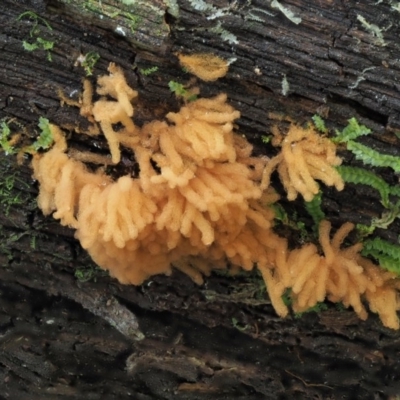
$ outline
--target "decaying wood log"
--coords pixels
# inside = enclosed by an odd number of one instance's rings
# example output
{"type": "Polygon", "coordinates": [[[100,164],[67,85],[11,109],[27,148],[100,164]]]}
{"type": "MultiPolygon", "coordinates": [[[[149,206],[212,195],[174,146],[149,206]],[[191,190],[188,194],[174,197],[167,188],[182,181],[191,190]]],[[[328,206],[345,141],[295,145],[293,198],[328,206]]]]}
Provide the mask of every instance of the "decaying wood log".
{"type": "MultiPolygon", "coordinates": [[[[0,399],[12,399],[282,399],[388,399],[400,394],[400,334],[383,327],[375,314],[362,323],[353,312],[327,305],[328,310],[280,319],[274,313],[261,280],[255,272],[233,277],[215,274],[200,288],[177,271],[172,277],[157,276],[140,287],[122,286],[99,270],[80,247],[71,230],[60,226],[52,217],[45,218],[36,207],[37,186],[32,179],[28,158],[19,166],[14,158],[0,153],[0,263],[0,399]]],[[[75,107],[60,106],[60,91],[72,99],[77,99],[86,72],[79,61],[90,52],[100,55],[96,65],[88,68],[94,77],[104,74],[110,61],[122,66],[130,84],[141,93],[136,118],[138,124],[160,117],[180,106],[167,84],[172,81],[199,86],[203,97],[226,91],[232,104],[242,113],[237,129],[255,144],[255,153],[273,155],[275,150],[261,139],[277,121],[277,116],[289,117],[302,123],[318,112],[331,128],[342,128],[352,116],[375,131],[363,142],[385,153],[399,155],[399,140],[395,134],[400,127],[400,24],[398,2],[319,0],[262,1],[250,0],[139,0],[135,1],[97,0],[3,0],[0,5],[0,119],[35,138],[39,117],[44,117],[71,132],[73,127],[86,125],[75,107]],[[175,53],[212,52],[230,61],[228,76],[214,83],[199,82],[180,68],[175,53]]],[[[367,188],[349,185],[344,192],[324,191],[324,211],[336,225],[346,220],[365,223],[384,211],[377,194],[367,188]]],[[[107,149],[104,140],[70,134],[77,147],[107,149]]],[[[378,235],[394,242],[400,233],[400,222],[397,217],[388,230],[380,230],[378,235]]],[[[298,213],[300,222],[311,222],[298,201],[289,208],[298,213]]],[[[378,171],[391,185],[398,184],[398,176],[384,168],[378,171]]],[[[347,163],[354,162],[346,151],[342,153],[347,163]]]]}

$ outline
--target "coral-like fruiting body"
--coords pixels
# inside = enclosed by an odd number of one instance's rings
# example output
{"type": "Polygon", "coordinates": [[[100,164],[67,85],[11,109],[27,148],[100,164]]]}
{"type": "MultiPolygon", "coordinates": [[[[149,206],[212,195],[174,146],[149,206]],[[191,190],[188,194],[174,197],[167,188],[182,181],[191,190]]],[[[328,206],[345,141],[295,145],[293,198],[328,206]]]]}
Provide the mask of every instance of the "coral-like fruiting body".
{"type": "Polygon", "coordinates": [[[359,243],[346,248],[341,248],[342,243],[348,234],[355,226],[349,222],[342,225],[330,240],[331,225],[328,221],[322,220],[319,227],[319,240],[323,255],[319,253],[317,246],[313,244],[306,244],[298,249],[287,251],[286,241],[282,241],[280,250],[284,256],[280,263],[276,263],[275,270],[260,268],[266,281],[271,300],[278,314],[286,317],[288,310],[281,297],[287,289],[291,289],[292,305],[295,312],[303,312],[328,298],[331,302],[340,302],[346,307],[352,306],[359,318],[365,320],[368,316],[363,304],[363,299],[368,302],[371,310],[378,313],[384,325],[393,329],[399,329],[399,322],[396,312],[400,305],[398,297],[399,281],[394,273],[384,271],[369,260],[358,254],[363,246],[359,243]]]}
{"type": "Polygon", "coordinates": [[[196,76],[205,81],[214,81],[226,75],[229,67],[228,62],[221,58],[212,54],[198,54],[186,55],[179,53],[177,53],[180,63],[183,67],[196,76]]]}
{"type": "Polygon", "coordinates": [[[283,185],[287,193],[288,200],[295,200],[299,192],[306,201],[311,201],[318,192],[319,188],[316,180],[322,181],[328,186],[335,186],[338,191],[344,189],[344,183],[340,175],[334,167],[341,164],[341,159],[336,156],[336,146],[328,139],[323,137],[317,133],[313,127],[303,128],[292,123],[286,136],[282,136],[275,126],[273,130],[274,138],[272,142],[277,146],[281,146],[281,152],[270,161],[264,171],[261,187],[264,188],[268,187],[270,182],[270,177],[273,171],[277,169],[283,185]]]}
{"type": "Polygon", "coordinates": [[[64,134],[56,125],[49,125],[55,143],[48,152],[34,154],[32,163],[34,174],[40,185],[38,204],[45,214],[51,214],[63,224],[76,228],[76,236],[98,265],[107,270],[122,283],[138,285],[154,274],[170,274],[173,266],[188,275],[198,284],[214,269],[226,268],[251,270],[256,265],[262,274],[275,310],[283,318],[289,312],[281,297],[287,289],[291,289],[294,311],[301,312],[326,299],[352,307],[362,320],[368,316],[362,302],[366,299],[372,311],[378,313],[384,325],[396,329],[400,328],[397,317],[399,280],[360,255],[360,243],[344,249],[340,245],[354,226],[346,222],[330,240],[330,222],[323,220],[319,227],[320,252],[314,243],[289,251],[286,239],[279,237],[272,229],[274,214],[269,205],[277,200],[277,195],[269,186],[270,175],[276,167],[291,200],[299,193],[308,201],[319,191],[316,179],[342,190],[343,183],[333,166],[340,164],[333,144],[312,130],[292,126],[285,138],[276,130],[274,142],[281,145],[283,151],[271,160],[265,157],[252,158],[252,146],[242,137],[234,133],[234,122],[241,114],[227,103],[226,95],[222,94],[210,99],[200,99],[184,105],[179,112],[167,114],[167,121],[153,121],[139,128],[131,120],[134,110],[131,102],[138,94],[128,86],[121,70],[111,63],[110,75],[99,79],[98,93],[116,100],[101,99],[92,104],[92,87],[86,82],[81,111],[92,123],[91,134],[99,134],[98,122],[109,144],[112,159],[96,154],[68,150],[64,134]],[[101,167],[96,171],[89,170],[84,163],[116,164],[121,158],[121,147],[134,153],[139,173],[112,178],[101,167]],[[114,130],[114,123],[121,123],[122,129],[114,130]]]}
{"type": "Polygon", "coordinates": [[[90,173],[81,160],[96,160],[92,153],[66,153],[67,147],[61,131],[55,126],[51,125],[56,145],[46,153],[35,155],[33,163],[34,173],[40,184],[39,205],[45,214],[55,211],[54,215],[61,223],[76,228],[76,236],[98,265],[106,269],[122,283],[140,284],[153,274],[170,274],[173,265],[190,275],[197,283],[202,282],[202,274],[208,274],[212,269],[230,266],[242,267],[250,271],[256,263],[265,263],[267,258],[266,243],[276,236],[270,229],[274,215],[270,208],[260,206],[259,202],[264,196],[258,185],[268,158],[251,158],[252,146],[233,133],[233,123],[241,114],[226,102],[226,95],[222,94],[211,99],[200,99],[183,106],[179,112],[167,114],[167,121],[153,121],[138,129],[130,118],[133,112],[130,102],[138,94],[128,87],[121,71],[111,64],[110,76],[100,78],[98,94],[111,96],[115,101],[102,98],[90,106],[84,93],[86,117],[99,123],[108,142],[114,164],[121,159],[121,145],[134,153],[140,171],[137,177],[126,175],[114,180],[100,170],[90,173]],[[119,122],[124,126],[116,132],[111,125],[119,122]],[[207,261],[195,263],[194,256],[207,261]]]}

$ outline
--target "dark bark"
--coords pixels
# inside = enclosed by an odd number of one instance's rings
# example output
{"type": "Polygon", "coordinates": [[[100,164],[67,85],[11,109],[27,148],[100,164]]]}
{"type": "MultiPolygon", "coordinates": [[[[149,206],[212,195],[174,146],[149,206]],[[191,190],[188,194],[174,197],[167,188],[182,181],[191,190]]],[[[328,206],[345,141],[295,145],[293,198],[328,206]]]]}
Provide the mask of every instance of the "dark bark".
{"type": "MultiPolygon", "coordinates": [[[[45,399],[76,398],[99,399],[285,399],[382,399],[400,394],[400,334],[383,327],[375,314],[362,323],[351,310],[340,311],[330,304],[327,311],[282,319],[276,317],[256,273],[232,277],[213,275],[199,288],[179,272],[170,277],[157,276],[140,287],[122,286],[97,269],[73,237],[73,232],[41,214],[34,203],[38,187],[32,182],[28,159],[22,166],[1,153],[0,188],[1,203],[0,230],[0,399],[45,399]]],[[[255,145],[256,153],[274,154],[272,147],[262,145],[261,137],[276,120],[269,113],[288,115],[302,123],[318,112],[325,117],[329,127],[341,127],[353,115],[375,131],[365,142],[375,148],[397,156],[400,144],[393,132],[400,127],[399,61],[399,13],[384,2],[297,0],[282,3],[303,19],[298,26],[262,1],[216,1],[203,12],[196,11],[190,1],[179,1],[179,16],[160,1],[137,2],[131,14],[114,14],[108,1],[3,1],[0,5],[0,118],[12,118],[33,137],[40,115],[67,129],[85,123],[74,107],[61,107],[57,90],[69,94],[79,93],[84,70],[74,65],[78,56],[94,50],[101,56],[93,71],[95,76],[104,74],[111,60],[124,68],[129,82],[141,92],[137,123],[161,117],[179,105],[167,87],[170,80],[186,83],[192,78],[181,70],[173,52],[213,52],[228,59],[235,58],[226,77],[213,84],[197,82],[204,97],[224,91],[242,114],[238,127],[255,145]],[[34,42],[38,36],[55,42],[49,62],[47,50],[24,51],[22,41],[34,42]],[[39,33],[32,33],[33,18],[16,19],[29,9],[51,24],[51,32],[42,20],[38,21],[39,33]],[[362,15],[367,22],[383,28],[383,40],[366,31],[356,15],[362,15]],[[284,75],[290,84],[287,97],[281,94],[284,75]],[[145,76],[141,71],[157,65],[158,72],[145,76]],[[210,19],[219,10],[224,15],[210,19]]],[[[324,210],[336,225],[346,220],[368,223],[371,217],[383,213],[377,193],[350,185],[344,192],[324,191],[324,210]]],[[[399,219],[378,234],[394,241],[400,232],[399,219]]],[[[105,146],[104,142],[71,136],[77,147],[105,146]]],[[[299,201],[291,206],[304,222],[310,222],[299,201]]],[[[384,169],[377,171],[394,185],[398,177],[384,169]]]]}

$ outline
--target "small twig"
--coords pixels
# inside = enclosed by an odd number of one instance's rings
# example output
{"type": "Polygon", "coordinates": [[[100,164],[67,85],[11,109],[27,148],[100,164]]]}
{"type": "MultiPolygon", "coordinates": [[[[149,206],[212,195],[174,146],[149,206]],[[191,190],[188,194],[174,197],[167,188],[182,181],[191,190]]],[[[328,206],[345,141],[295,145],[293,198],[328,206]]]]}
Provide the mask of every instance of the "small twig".
{"type": "Polygon", "coordinates": [[[285,372],[294,377],[298,379],[307,387],[324,387],[328,388],[333,389],[333,387],[323,384],[318,384],[308,383],[300,377],[296,375],[285,369],[285,372]]]}

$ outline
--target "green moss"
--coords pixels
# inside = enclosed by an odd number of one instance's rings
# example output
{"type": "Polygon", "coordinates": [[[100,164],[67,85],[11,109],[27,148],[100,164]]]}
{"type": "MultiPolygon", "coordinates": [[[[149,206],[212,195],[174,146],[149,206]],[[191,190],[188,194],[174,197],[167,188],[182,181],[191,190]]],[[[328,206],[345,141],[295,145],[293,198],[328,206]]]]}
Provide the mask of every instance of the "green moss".
{"type": "Polygon", "coordinates": [[[24,50],[28,51],[41,50],[45,50],[46,52],[48,61],[52,61],[52,58],[50,50],[52,50],[54,46],[54,42],[52,41],[46,40],[40,37],[37,37],[35,42],[32,43],[25,41],[22,42],[24,50]]]}
{"type": "Polygon", "coordinates": [[[370,225],[360,224],[356,224],[356,228],[358,235],[358,236],[361,240],[370,235],[374,232],[375,228],[374,226],[370,225]]]}
{"type": "Polygon", "coordinates": [[[17,16],[17,21],[25,19],[29,19],[33,21],[33,25],[31,29],[29,34],[30,38],[29,41],[25,39],[22,43],[24,50],[28,51],[43,50],[46,52],[47,57],[48,61],[52,61],[52,57],[51,52],[54,46],[54,41],[49,40],[44,38],[40,36],[42,34],[39,26],[39,22],[42,24],[51,32],[52,28],[48,22],[43,18],[39,16],[35,13],[31,11],[27,11],[17,16]]]}
{"type": "Polygon", "coordinates": [[[381,178],[374,173],[363,168],[358,167],[346,166],[338,166],[337,169],[344,181],[350,183],[367,185],[378,191],[380,194],[382,203],[385,207],[389,207],[389,203],[390,185],[381,178]]]}
{"type": "Polygon", "coordinates": [[[196,100],[197,96],[193,94],[188,90],[184,87],[184,85],[178,82],[174,81],[170,81],[168,84],[170,91],[174,93],[178,98],[180,97],[184,99],[186,101],[192,101],[196,100]]]}
{"type": "Polygon", "coordinates": [[[35,153],[39,150],[44,149],[42,150],[48,149],[52,145],[54,140],[50,128],[50,124],[48,119],[41,117],[40,116],[38,126],[40,130],[40,133],[36,140],[29,146],[23,148],[22,151],[28,153],[35,153]]]}
{"type": "Polygon", "coordinates": [[[328,131],[328,129],[326,128],[324,120],[318,115],[316,113],[313,117],[312,115],[312,119],[317,130],[322,133],[327,133],[328,131]]]}
{"type": "Polygon", "coordinates": [[[15,148],[13,144],[12,143],[11,130],[9,124],[6,120],[2,120],[0,123],[0,146],[3,151],[4,151],[6,155],[14,154],[15,152],[15,148]]]}
{"type": "Polygon", "coordinates": [[[83,61],[81,61],[81,65],[84,69],[86,74],[86,76],[90,76],[93,74],[93,70],[95,65],[100,58],[100,56],[97,52],[93,51],[90,51],[83,56],[83,61]]]}
{"type": "MultiPolygon", "coordinates": [[[[326,311],[328,309],[328,305],[327,304],[323,302],[319,302],[314,306],[302,312],[294,313],[294,317],[297,318],[301,318],[305,313],[326,311]]],[[[287,289],[283,295],[282,296],[282,300],[284,304],[288,307],[291,307],[293,303],[292,293],[291,289],[287,289]]]]}
{"type": "MultiPolygon", "coordinates": [[[[381,203],[386,209],[380,218],[373,218],[369,227],[361,225],[357,226],[361,236],[366,236],[374,232],[375,228],[381,228],[386,229],[393,223],[395,219],[400,217],[400,202],[398,199],[400,196],[400,190],[399,185],[390,186],[386,181],[373,172],[366,168],[347,166],[340,166],[336,168],[345,182],[367,185],[378,191],[381,197],[381,203]]],[[[361,144],[356,141],[358,137],[370,134],[371,130],[364,125],[360,125],[355,118],[351,118],[348,125],[340,132],[336,130],[336,137],[331,140],[337,143],[344,143],[349,151],[355,155],[355,158],[361,161],[366,165],[371,165],[375,167],[381,167],[390,168],[396,173],[400,173],[400,157],[390,155],[381,153],[365,145],[361,144]]]]}
{"type": "Polygon", "coordinates": [[[15,172],[14,174],[6,176],[0,178],[0,203],[5,216],[8,217],[10,212],[11,207],[24,204],[24,202],[21,197],[21,192],[14,190],[15,183],[17,178],[15,172]]]}
{"type": "Polygon", "coordinates": [[[310,202],[304,202],[305,208],[314,221],[314,232],[318,232],[318,228],[320,223],[324,218],[325,220],[325,214],[322,210],[321,206],[322,202],[322,193],[323,192],[319,191],[310,202]]]}
{"type": "MultiPolygon", "coordinates": [[[[344,165],[338,166],[337,170],[346,183],[360,184],[369,186],[380,194],[381,202],[385,209],[380,217],[371,218],[370,224],[357,224],[358,238],[366,244],[362,254],[373,258],[384,268],[400,274],[400,262],[397,258],[400,254],[400,246],[383,241],[379,238],[367,239],[375,232],[376,228],[387,229],[400,215],[400,185],[391,186],[388,182],[369,169],[368,165],[390,168],[396,173],[400,172],[400,157],[381,153],[357,142],[358,138],[372,133],[371,129],[359,123],[355,118],[350,118],[347,126],[340,131],[336,129],[336,135],[331,140],[336,143],[342,143],[360,160],[365,164],[366,168],[344,165]]],[[[275,219],[282,224],[300,232],[300,241],[309,240],[308,227],[299,222],[295,214],[289,215],[282,205],[278,203],[272,206],[275,213],[275,219]]],[[[304,202],[304,207],[313,219],[314,223],[313,230],[316,234],[318,225],[326,217],[321,207],[321,197],[323,193],[320,191],[311,202],[304,202]]],[[[327,133],[328,131],[322,118],[314,114],[313,120],[315,127],[322,133],[327,133]]]]}
{"type": "Polygon", "coordinates": [[[272,136],[270,135],[262,135],[261,138],[263,143],[266,144],[270,143],[270,142],[272,138],[272,136]]]}
{"type": "Polygon", "coordinates": [[[91,265],[87,267],[81,267],[76,269],[74,274],[78,281],[83,282],[93,281],[96,282],[97,278],[109,275],[107,273],[107,272],[101,269],[95,265],[91,265]]]}
{"type": "Polygon", "coordinates": [[[51,133],[49,120],[40,116],[38,125],[40,132],[36,140],[30,145],[22,147],[17,147],[20,138],[26,130],[22,125],[15,121],[15,119],[6,121],[6,120],[1,121],[0,126],[0,146],[7,156],[8,155],[19,153],[24,153],[33,154],[40,150],[45,150],[51,147],[53,143],[53,138],[51,133]],[[20,132],[12,133],[11,124],[14,124],[20,132]]]}
{"type": "MultiPolygon", "coordinates": [[[[158,71],[158,67],[156,66],[152,67],[151,67],[144,69],[139,69],[139,72],[143,75],[148,76],[158,71]]],[[[173,82],[172,80],[171,82],[173,82]]],[[[170,88],[171,90],[171,87],[170,88]]]]}
{"type": "MultiPolygon", "coordinates": [[[[16,164],[15,157],[6,157],[0,153],[0,206],[2,211],[2,215],[8,217],[13,207],[23,206],[29,210],[36,208],[36,202],[32,205],[32,198],[29,194],[23,192],[29,190],[30,186],[21,174],[21,169],[16,164]]],[[[16,124],[16,121],[10,121],[6,126],[7,137],[11,134],[10,124],[16,124]]],[[[13,148],[11,153],[7,154],[14,154],[17,150],[13,148]]]]}
{"type": "Polygon", "coordinates": [[[392,272],[394,272],[400,275],[400,246],[395,244],[390,243],[380,238],[376,238],[364,241],[363,245],[364,245],[362,252],[363,255],[373,257],[379,262],[380,266],[392,272]]]}
{"type": "Polygon", "coordinates": [[[361,144],[354,141],[347,141],[347,149],[351,151],[355,155],[356,159],[361,160],[364,164],[371,165],[377,167],[388,167],[393,169],[396,173],[400,173],[400,157],[396,157],[391,155],[381,153],[367,146],[361,144]]]}
{"type": "Polygon", "coordinates": [[[372,131],[364,125],[359,125],[358,121],[354,117],[348,120],[348,125],[341,131],[336,130],[336,137],[332,138],[332,141],[336,143],[346,143],[353,140],[357,139],[358,137],[370,134],[372,131]]]}
{"type": "MultiPolygon", "coordinates": [[[[0,224],[0,254],[6,256],[9,262],[13,260],[13,254],[12,250],[13,244],[17,242],[23,237],[29,234],[27,233],[29,232],[16,232],[18,231],[13,232],[9,230],[8,229],[6,233],[3,228],[0,224]]],[[[6,265],[2,265],[3,269],[6,265]]]]}
{"type": "Polygon", "coordinates": [[[279,224],[281,224],[297,232],[300,236],[301,242],[305,242],[309,239],[310,235],[304,222],[299,220],[297,212],[293,212],[289,217],[289,215],[284,208],[280,203],[275,203],[270,206],[273,211],[274,211],[275,215],[275,220],[279,224]]]}

